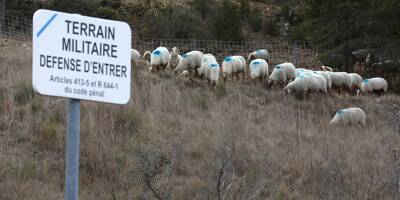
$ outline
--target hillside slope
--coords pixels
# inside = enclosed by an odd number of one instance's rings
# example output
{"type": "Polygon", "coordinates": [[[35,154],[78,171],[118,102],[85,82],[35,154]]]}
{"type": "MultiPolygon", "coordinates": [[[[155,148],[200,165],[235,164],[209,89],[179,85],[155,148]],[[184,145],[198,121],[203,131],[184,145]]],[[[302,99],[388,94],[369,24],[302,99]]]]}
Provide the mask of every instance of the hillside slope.
{"type": "MultiPolygon", "coordinates": [[[[399,199],[398,185],[400,178],[399,164],[400,154],[399,116],[400,96],[390,95],[384,98],[364,97],[313,96],[302,102],[286,96],[280,89],[267,90],[251,83],[235,82],[213,89],[204,82],[191,83],[173,78],[169,73],[151,74],[140,67],[134,70],[132,85],[132,97],[128,105],[120,106],[99,103],[81,102],[81,142],[80,199],[219,199],[298,199],[399,199]],[[330,127],[326,125],[335,111],[347,106],[358,106],[364,109],[368,118],[366,127],[330,127]]],[[[0,42],[0,199],[62,199],[64,186],[65,99],[40,96],[33,93],[31,86],[31,52],[29,44],[11,42],[0,42]]]]}

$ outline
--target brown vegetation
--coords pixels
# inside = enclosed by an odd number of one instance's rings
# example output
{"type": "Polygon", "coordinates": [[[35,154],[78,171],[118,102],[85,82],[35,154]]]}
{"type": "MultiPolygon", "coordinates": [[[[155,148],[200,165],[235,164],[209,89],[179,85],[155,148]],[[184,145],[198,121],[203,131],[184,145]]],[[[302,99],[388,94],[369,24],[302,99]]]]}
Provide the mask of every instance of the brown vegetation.
{"type": "MultiPolygon", "coordinates": [[[[131,100],[127,105],[121,106],[89,102],[81,102],[81,140],[80,199],[317,199],[399,199],[400,163],[400,141],[399,124],[400,97],[390,94],[383,98],[363,97],[312,96],[302,102],[289,97],[279,89],[265,90],[259,85],[231,82],[227,85],[220,84],[216,89],[208,88],[205,83],[192,84],[172,78],[171,73],[152,74],[142,69],[134,69],[131,100]],[[351,106],[361,107],[367,115],[367,127],[329,127],[328,123],[336,109],[351,106]]],[[[0,199],[62,199],[64,182],[65,110],[66,99],[41,96],[31,92],[31,51],[28,46],[12,42],[7,44],[2,42],[0,50],[0,199]]]]}

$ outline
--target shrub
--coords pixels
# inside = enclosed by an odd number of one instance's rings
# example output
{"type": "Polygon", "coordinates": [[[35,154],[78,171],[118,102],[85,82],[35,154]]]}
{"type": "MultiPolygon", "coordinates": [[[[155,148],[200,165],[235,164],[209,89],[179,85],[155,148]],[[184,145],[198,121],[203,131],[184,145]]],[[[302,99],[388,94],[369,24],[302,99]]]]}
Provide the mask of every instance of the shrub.
{"type": "Polygon", "coordinates": [[[195,93],[192,97],[192,103],[193,107],[199,108],[199,109],[203,110],[207,110],[208,108],[208,97],[206,93],[204,92],[197,92],[199,93],[195,93]]]}
{"type": "Polygon", "coordinates": [[[14,101],[15,101],[17,105],[24,105],[28,103],[35,95],[35,94],[31,85],[26,83],[21,83],[16,86],[16,91],[14,95],[14,101]]]}
{"type": "Polygon", "coordinates": [[[46,149],[53,149],[57,148],[58,142],[57,131],[58,127],[58,123],[56,119],[49,119],[51,120],[44,121],[41,125],[38,133],[37,140],[37,144],[42,147],[46,149]]]}
{"type": "Polygon", "coordinates": [[[252,10],[249,15],[248,20],[249,27],[255,32],[257,32],[261,31],[262,27],[263,17],[261,11],[258,9],[252,9],[252,10]]]}
{"type": "Polygon", "coordinates": [[[24,181],[29,179],[33,177],[35,174],[36,169],[36,165],[34,163],[30,162],[24,162],[22,166],[16,170],[16,175],[19,179],[24,181]]]}

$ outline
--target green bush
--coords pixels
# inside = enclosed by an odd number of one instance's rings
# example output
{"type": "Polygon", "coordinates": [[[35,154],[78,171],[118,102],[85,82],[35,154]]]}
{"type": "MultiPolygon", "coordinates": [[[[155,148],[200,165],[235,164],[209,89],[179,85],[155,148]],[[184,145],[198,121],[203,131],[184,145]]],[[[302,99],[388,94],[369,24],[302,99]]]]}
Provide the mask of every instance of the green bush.
{"type": "Polygon", "coordinates": [[[36,166],[34,163],[29,162],[25,162],[21,167],[16,170],[16,176],[21,180],[26,180],[30,179],[35,176],[36,166]]]}
{"type": "Polygon", "coordinates": [[[262,30],[262,26],[263,18],[261,11],[258,9],[252,9],[252,10],[249,15],[248,20],[249,27],[255,32],[258,32],[262,30]]]}
{"type": "Polygon", "coordinates": [[[38,145],[44,148],[49,149],[53,149],[57,148],[58,142],[57,132],[58,128],[58,123],[56,119],[49,119],[51,120],[47,120],[42,123],[38,133],[37,141],[38,145]]]}
{"type": "Polygon", "coordinates": [[[194,94],[192,97],[192,103],[193,107],[199,108],[199,109],[203,110],[207,110],[209,108],[208,103],[208,97],[206,92],[201,92],[194,94]]]}
{"type": "Polygon", "coordinates": [[[26,83],[22,83],[17,85],[16,86],[16,91],[14,95],[14,101],[15,101],[17,105],[23,105],[27,104],[30,100],[32,100],[35,95],[34,91],[31,85],[26,83]]]}
{"type": "Polygon", "coordinates": [[[100,7],[99,9],[98,7],[97,13],[97,17],[108,19],[116,20],[120,19],[120,17],[117,11],[111,8],[105,7],[100,7]]]}

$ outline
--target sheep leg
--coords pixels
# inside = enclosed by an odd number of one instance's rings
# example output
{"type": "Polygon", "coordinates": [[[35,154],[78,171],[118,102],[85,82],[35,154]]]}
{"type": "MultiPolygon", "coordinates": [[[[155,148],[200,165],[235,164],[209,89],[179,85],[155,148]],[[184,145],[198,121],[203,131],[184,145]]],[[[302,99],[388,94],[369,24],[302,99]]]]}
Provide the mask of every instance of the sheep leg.
{"type": "Polygon", "coordinates": [[[245,80],[245,71],[242,71],[242,79],[245,80]]]}
{"type": "Polygon", "coordinates": [[[237,71],[235,75],[238,81],[240,80],[239,75],[239,73],[237,71]]]}

